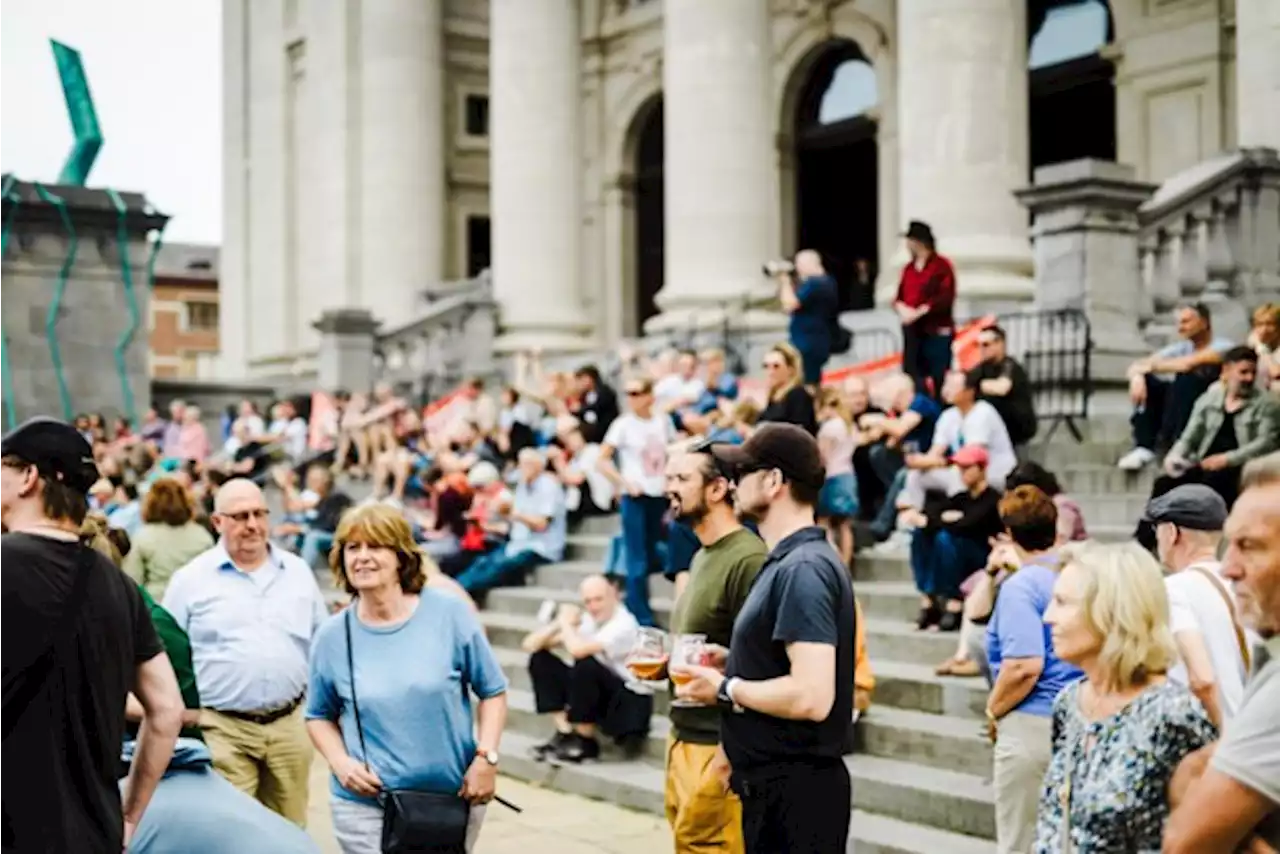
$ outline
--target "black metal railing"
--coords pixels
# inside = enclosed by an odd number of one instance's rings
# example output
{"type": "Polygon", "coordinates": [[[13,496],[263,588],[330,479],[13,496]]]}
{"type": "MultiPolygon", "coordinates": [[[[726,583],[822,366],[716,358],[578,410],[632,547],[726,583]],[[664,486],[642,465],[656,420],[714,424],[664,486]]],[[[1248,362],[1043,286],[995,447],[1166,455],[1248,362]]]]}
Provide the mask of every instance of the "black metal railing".
{"type": "Polygon", "coordinates": [[[1093,389],[1091,357],[1093,349],[1090,324],[1087,315],[1079,309],[1030,310],[998,314],[995,320],[1005,332],[1008,354],[1022,364],[1029,378],[1038,421],[1050,423],[1049,429],[1039,440],[1048,441],[1060,425],[1065,425],[1077,442],[1084,441],[1078,422],[1087,421],[1093,389]]]}

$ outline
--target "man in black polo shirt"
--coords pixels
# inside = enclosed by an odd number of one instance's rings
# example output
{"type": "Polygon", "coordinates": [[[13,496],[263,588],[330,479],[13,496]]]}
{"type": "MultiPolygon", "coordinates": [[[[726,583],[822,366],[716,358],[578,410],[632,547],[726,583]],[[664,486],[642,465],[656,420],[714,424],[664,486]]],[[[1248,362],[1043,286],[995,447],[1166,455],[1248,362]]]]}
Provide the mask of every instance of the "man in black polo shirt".
{"type": "Polygon", "coordinates": [[[713,667],[690,667],[693,677],[676,695],[722,706],[721,740],[732,770],[732,786],[743,802],[743,831],[747,854],[844,851],[847,841],[851,809],[851,782],[842,758],[842,745],[852,715],[854,671],[854,607],[851,581],[822,528],[815,526],[814,510],[825,472],[815,439],[802,429],[790,424],[767,424],[742,446],[713,445],[712,454],[735,470],[736,498],[739,513],[756,521],[770,553],[735,622],[723,673],[713,667]]]}

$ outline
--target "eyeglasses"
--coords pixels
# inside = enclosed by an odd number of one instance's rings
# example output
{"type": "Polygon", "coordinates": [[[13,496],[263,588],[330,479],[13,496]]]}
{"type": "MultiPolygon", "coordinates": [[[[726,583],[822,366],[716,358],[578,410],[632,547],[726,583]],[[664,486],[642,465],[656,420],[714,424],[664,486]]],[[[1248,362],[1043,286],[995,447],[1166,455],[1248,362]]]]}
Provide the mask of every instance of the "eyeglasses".
{"type": "Polygon", "coordinates": [[[228,518],[238,523],[243,524],[251,519],[258,520],[266,520],[269,516],[269,510],[264,508],[259,508],[231,513],[219,513],[218,515],[228,518]]]}
{"type": "Polygon", "coordinates": [[[776,369],[780,369],[784,367],[784,363],[777,361],[766,361],[762,363],[762,367],[767,370],[776,369]]]}
{"type": "Polygon", "coordinates": [[[625,394],[629,397],[634,397],[643,396],[649,393],[647,390],[635,389],[627,389],[625,394]]]}

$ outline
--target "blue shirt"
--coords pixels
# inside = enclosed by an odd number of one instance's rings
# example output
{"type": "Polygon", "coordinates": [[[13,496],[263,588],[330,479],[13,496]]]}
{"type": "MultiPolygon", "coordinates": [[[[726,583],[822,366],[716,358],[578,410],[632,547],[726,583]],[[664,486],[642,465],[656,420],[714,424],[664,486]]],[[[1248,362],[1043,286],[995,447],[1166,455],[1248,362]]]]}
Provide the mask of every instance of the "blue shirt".
{"type": "Polygon", "coordinates": [[[108,511],[107,515],[108,523],[111,527],[123,529],[132,537],[136,534],[142,523],[140,513],[140,501],[135,500],[116,506],[108,511]]]}
{"type": "Polygon", "coordinates": [[[789,334],[792,342],[802,349],[801,344],[818,344],[829,346],[832,323],[838,311],[838,294],[835,280],[829,275],[807,277],[801,281],[795,291],[800,306],[790,315],[789,334]]]}
{"type": "MultiPolygon", "coordinates": [[[[475,755],[470,691],[484,700],[506,692],[507,682],[477,619],[461,599],[424,588],[414,614],[397,626],[369,628],[360,622],[353,607],[330,618],[318,631],[311,658],[310,681],[305,714],[308,720],[329,720],[339,724],[347,752],[356,759],[364,759],[386,787],[456,794],[475,755]],[[367,757],[362,753],[355,723],[344,624],[350,618],[353,660],[367,757]]],[[[332,776],[330,786],[333,796],[353,801],[373,803],[347,790],[332,776]]]]}
{"type": "Polygon", "coordinates": [[[297,555],[272,547],[264,564],[253,572],[245,572],[234,565],[221,541],[173,574],[166,589],[163,606],[190,638],[197,685],[203,705],[209,708],[236,711],[262,711],[278,708],[300,698],[307,683],[307,656],[313,632],[329,615],[312,569],[297,555]]]}
{"type": "Polygon", "coordinates": [[[554,475],[544,471],[529,484],[522,477],[515,486],[512,508],[514,513],[548,518],[549,524],[542,532],[535,531],[522,522],[513,520],[505,551],[508,556],[514,556],[526,551],[534,551],[553,562],[561,560],[564,554],[567,531],[567,514],[564,489],[554,475]]]}
{"type": "Polygon", "coordinates": [[[921,422],[903,437],[903,443],[912,442],[917,443],[917,452],[924,453],[932,447],[935,425],[942,411],[941,407],[938,402],[922,392],[917,392],[907,410],[921,415],[921,422]]]}
{"type": "Polygon", "coordinates": [[[1043,562],[1027,562],[1001,584],[987,629],[988,658],[993,680],[997,679],[1003,660],[1014,658],[1043,658],[1043,670],[1033,689],[1014,710],[1034,715],[1051,717],[1054,701],[1061,690],[1084,675],[1080,669],[1057,658],[1053,652],[1050,627],[1044,623],[1043,615],[1049,604],[1056,575],[1052,565],[1056,558],[1048,558],[1043,562]]]}
{"type": "Polygon", "coordinates": [[[715,384],[707,387],[692,408],[700,414],[706,414],[716,410],[721,399],[736,400],[739,389],[738,378],[731,373],[723,373],[715,384]]]}

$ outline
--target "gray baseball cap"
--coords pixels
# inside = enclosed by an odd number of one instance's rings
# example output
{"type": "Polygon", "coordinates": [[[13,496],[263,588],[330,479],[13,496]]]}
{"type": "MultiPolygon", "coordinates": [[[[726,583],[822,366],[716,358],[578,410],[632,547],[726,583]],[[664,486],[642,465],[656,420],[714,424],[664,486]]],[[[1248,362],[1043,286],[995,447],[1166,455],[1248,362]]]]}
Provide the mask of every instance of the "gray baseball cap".
{"type": "Polygon", "coordinates": [[[1229,514],[1224,499],[1210,487],[1199,484],[1186,484],[1177,487],[1162,495],[1148,501],[1143,517],[1145,521],[1155,524],[1166,522],[1188,529],[1207,531],[1221,531],[1229,514]]]}

